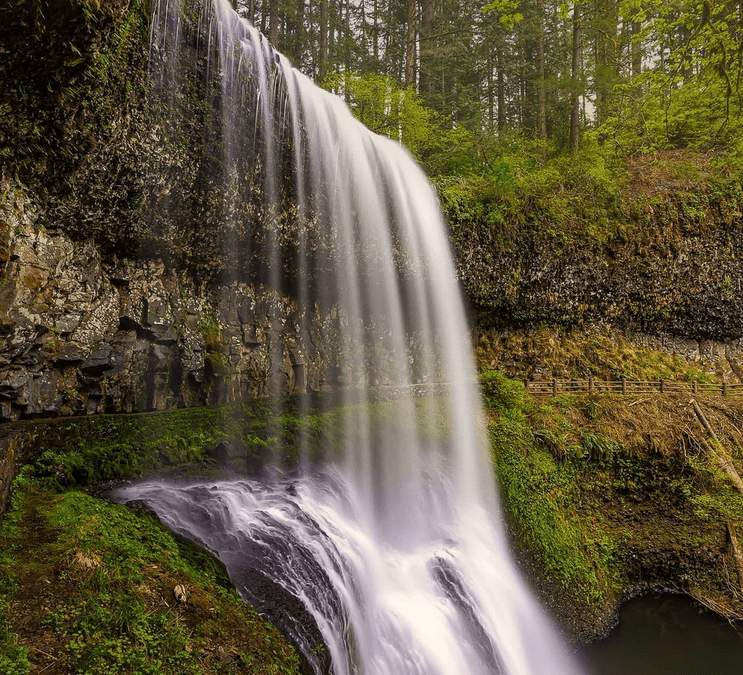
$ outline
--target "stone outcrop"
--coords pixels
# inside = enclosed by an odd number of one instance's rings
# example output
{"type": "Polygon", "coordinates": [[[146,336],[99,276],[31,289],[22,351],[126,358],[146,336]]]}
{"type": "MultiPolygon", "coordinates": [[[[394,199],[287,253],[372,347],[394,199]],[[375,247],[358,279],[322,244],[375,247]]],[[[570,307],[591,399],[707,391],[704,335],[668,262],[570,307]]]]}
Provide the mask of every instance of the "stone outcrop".
{"type": "Polygon", "coordinates": [[[23,442],[26,440],[26,435],[20,429],[7,427],[0,427],[0,515],[4,513],[11,491],[12,483],[16,473],[17,458],[19,442],[18,442],[19,436],[23,442]]]}
{"type": "Polygon", "coordinates": [[[522,222],[492,223],[493,214],[462,215],[453,204],[448,211],[463,286],[475,309],[479,322],[486,326],[527,328],[544,324],[579,329],[600,326],[634,334],[663,336],[667,340],[712,341],[723,345],[743,338],[743,227],[740,186],[732,184],[723,189],[716,186],[679,187],[677,191],[664,191],[656,185],[652,194],[637,196],[629,186],[624,192],[622,205],[610,216],[616,219],[617,231],[596,239],[584,232],[556,232],[536,208],[522,215],[522,222]]]}
{"type": "Polygon", "coordinates": [[[49,232],[38,225],[36,209],[21,187],[5,181],[1,186],[0,225],[2,285],[0,289],[0,419],[13,420],[19,417],[142,411],[227,402],[252,397],[320,390],[325,384],[337,351],[338,312],[302,306],[295,300],[265,286],[236,281],[218,286],[196,282],[187,270],[169,268],[164,261],[104,258],[92,239],[74,242],[62,231],[49,232]]]}

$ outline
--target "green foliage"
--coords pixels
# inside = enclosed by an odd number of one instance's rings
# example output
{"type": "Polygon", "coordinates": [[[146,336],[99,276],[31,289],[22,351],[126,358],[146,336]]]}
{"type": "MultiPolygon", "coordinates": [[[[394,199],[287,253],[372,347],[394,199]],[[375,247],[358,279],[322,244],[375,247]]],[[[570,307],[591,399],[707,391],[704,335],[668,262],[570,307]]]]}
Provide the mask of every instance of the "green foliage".
{"type": "Polygon", "coordinates": [[[500,371],[486,369],[481,372],[479,379],[484,402],[489,408],[504,413],[517,410],[523,405],[525,398],[525,389],[523,383],[506,378],[500,371]]]}
{"type": "Polygon", "coordinates": [[[326,89],[344,94],[348,105],[355,117],[372,131],[404,144],[416,158],[420,158],[431,144],[435,131],[432,121],[432,112],[426,107],[414,89],[401,87],[389,76],[370,73],[346,73],[332,72],[320,83],[326,89]]]}
{"type": "MultiPolygon", "coordinates": [[[[8,592],[7,583],[0,579],[0,672],[4,675],[27,675],[32,667],[28,660],[29,649],[23,647],[19,647],[17,643],[18,637],[13,631],[8,618],[12,615],[12,609],[3,595],[8,592]]],[[[5,560],[1,566],[5,568],[5,560]]]]}
{"type": "Polygon", "coordinates": [[[624,450],[624,446],[620,443],[614,441],[598,431],[591,429],[582,429],[580,433],[580,444],[584,448],[586,457],[598,465],[611,465],[614,459],[615,453],[624,450]]]}
{"type": "Polygon", "coordinates": [[[413,419],[409,417],[410,408],[389,402],[300,410],[294,399],[271,399],[211,408],[197,408],[133,415],[99,415],[81,419],[40,422],[37,427],[35,455],[37,459],[23,471],[22,479],[35,478],[52,491],[75,485],[93,485],[108,480],[134,477],[157,471],[191,474],[226,470],[244,471],[248,465],[271,462],[289,469],[296,467],[301,460],[316,462],[327,458],[328,453],[340,448],[360,426],[353,421],[356,415],[371,417],[371,433],[388,434],[394,428],[402,434],[408,433],[412,422],[423,435],[431,435],[439,441],[451,432],[445,409],[435,398],[420,397],[412,403],[413,419]],[[222,458],[220,466],[210,457],[212,449],[223,440],[239,442],[230,457],[222,458]]]}
{"type": "Polygon", "coordinates": [[[594,147],[585,147],[577,157],[552,153],[543,143],[519,140],[508,143],[480,144],[476,155],[483,159],[473,173],[463,172],[459,166],[454,175],[433,176],[433,181],[439,192],[442,206],[452,228],[455,240],[460,236],[470,239],[473,229],[481,231],[480,243],[486,247],[493,243],[499,248],[520,246],[525,234],[552,240],[559,247],[569,246],[578,241],[598,246],[614,240],[624,241],[635,231],[636,225],[627,218],[621,187],[626,178],[623,169],[594,147]],[[498,241],[492,242],[495,233],[498,241]]]}
{"type": "Polygon", "coordinates": [[[605,138],[610,139],[619,153],[651,152],[671,148],[689,148],[700,150],[728,148],[740,138],[741,124],[741,58],[737,12],[731,5],[695,0],[683,8],[655,0],[645,3],[623,2],[620,15],[631,18],[642,29],[632,38],[638,49],[662,39],[670,48],[651,67],[628,78],[619,78],[613,89],[613,110],[600,129],[605,138]]]}
{"type": "Polygon", "coordinates": [[[494,11],[499,13],[498,22],[510,31],[516,26],[515,25],[524,19],[524,14],[518,11],[519,3],[517,0],[493,0],[482,7],[482,11],[486,13],[494,11]]]}

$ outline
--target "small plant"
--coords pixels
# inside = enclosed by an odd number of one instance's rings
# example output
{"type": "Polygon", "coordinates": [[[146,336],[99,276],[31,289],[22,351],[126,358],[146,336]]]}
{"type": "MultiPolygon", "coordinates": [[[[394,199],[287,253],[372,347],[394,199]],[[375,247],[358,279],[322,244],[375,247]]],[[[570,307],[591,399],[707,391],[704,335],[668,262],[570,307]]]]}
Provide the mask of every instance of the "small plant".
{"type": "Polygon", "coordinates": [[[221,328],[216,318],[213,314],[204,314],[199,318],[198,326],[203,338],[206,351],[213,353],[223,350],[223,338],[221,328]]]}

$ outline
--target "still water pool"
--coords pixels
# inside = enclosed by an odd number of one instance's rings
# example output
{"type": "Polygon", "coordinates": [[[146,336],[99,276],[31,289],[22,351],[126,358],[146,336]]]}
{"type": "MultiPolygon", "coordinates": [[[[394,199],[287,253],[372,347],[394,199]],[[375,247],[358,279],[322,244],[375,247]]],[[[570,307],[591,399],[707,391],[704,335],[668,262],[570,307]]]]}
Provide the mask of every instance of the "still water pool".
{"type": "Polygon", "coordinates": [[[620,622],[616,629],[605,639],[581,649],[580,653],[591,675],[743,675],[743,625],[734,626],[702,608],[685,596],[664,595],[638,598],[626,603],[620,613],[620,622]]]}

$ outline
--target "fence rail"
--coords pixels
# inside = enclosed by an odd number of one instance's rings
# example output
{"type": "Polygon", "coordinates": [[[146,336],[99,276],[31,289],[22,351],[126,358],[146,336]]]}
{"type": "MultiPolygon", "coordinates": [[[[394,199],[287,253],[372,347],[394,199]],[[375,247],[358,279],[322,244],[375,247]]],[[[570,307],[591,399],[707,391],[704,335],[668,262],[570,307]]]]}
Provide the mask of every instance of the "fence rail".
{"type": "Polygon", "coordinates": [[[612,394],[631,395],[657,393],[684,393],[729,396],[743,396],[743,383],[725,383],[717,384],[697,382],[682,382],[662,380],[654,381],[619,380],[611,381],[588,379],[586,380],[563,380],[537,381],[523,380],[527,393],[537,396],[556,396],[562,394],[612,394]]]}

